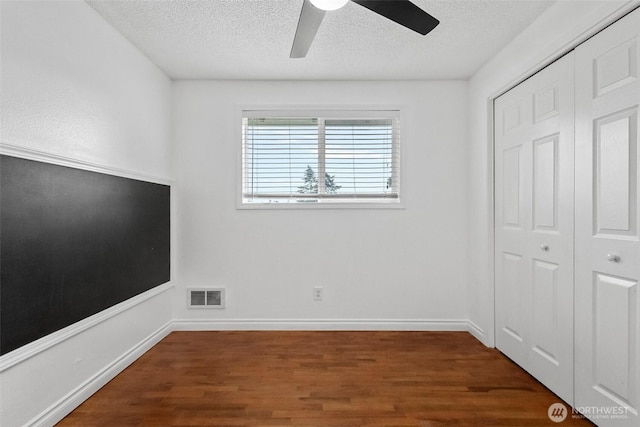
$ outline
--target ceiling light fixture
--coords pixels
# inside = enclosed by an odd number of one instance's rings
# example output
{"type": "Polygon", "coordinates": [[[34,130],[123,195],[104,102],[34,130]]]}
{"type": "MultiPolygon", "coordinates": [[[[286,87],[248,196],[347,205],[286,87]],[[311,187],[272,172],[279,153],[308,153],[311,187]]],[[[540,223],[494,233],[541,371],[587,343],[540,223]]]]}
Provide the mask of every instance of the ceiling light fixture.
{"type": "Polygon", "coordinates": [[[339,9],[346,5],[349,0],[310,0],[311,2],[316,8],[327,11],[331,11],[339,9]]]}
{"type": "MultiPolygon", "coordinates": [[[[377,14],[420,34],[425,35],[434,29],[439,24],[439,20],[423,10],[410,0],[351,0],[351,2],[359,5],[377,14]]],[[[345,5],[350,0],[303,0],[301,12],[291,51],[290,58],[304,58],[308,52],[311,45],[326,14],[326,10],[336,10],[345,5]]]]}

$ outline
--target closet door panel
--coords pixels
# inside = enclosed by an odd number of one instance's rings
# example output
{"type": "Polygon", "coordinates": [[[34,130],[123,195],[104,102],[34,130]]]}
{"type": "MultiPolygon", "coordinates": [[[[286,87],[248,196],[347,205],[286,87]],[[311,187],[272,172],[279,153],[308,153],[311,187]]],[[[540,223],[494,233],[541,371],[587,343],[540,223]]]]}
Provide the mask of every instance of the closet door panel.
{"type": "Polygon", "coordinates": [[[495,104],[496,118],[495,122],[496,276],[496,342],[499,349],[568,402],[573,402],[573,172],[573,55],[569,54],[498,98],[495,104]]]}
{"type": "Polygon", "coordinates": [[[576,49],[576,240],[575,285],[576,406],[600,426],[640,426],[640,342],[638,282],[640,278],[639,200],[638,195],[639,179],[638,131],[640,88],[638,77],[640,10],[636,10],[583,44],[576,49]],[[603,411],[616,416],[603,416],[603,411]]]}
{"type": "Polygon", "coordinates": [[[551,136],[534,142],[533,147],[533,230],[540,231],[557,233],[558,180],[558,135],[555,134],[551,136]]]}
{"type": "Polygon", "coordinates": [[[495,192],[496,200],[496,304],[502,309],[496,312],[497,320],[497,345],[503,353],[526,369],[526,346],[529,341],[529,311],[527,307],[530,301],[531,261],[530,250],[526,236],[530,234],[531,214],[531,134],[531,127],[533,119],[532,106],[527,88],[516,88],[507,96],[501,97],[496,103],[496,188],[495,192]]]}

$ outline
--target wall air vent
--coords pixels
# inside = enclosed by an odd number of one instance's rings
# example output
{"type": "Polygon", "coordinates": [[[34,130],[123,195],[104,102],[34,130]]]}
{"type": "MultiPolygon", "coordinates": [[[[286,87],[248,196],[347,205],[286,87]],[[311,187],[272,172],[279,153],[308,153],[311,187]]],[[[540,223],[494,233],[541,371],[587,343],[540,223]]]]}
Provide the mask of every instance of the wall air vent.
{"type": "Polygon", "coordinates": [[[225,304],[225,292],[224,288],[202,288],[198,289],[187,289],[187,308],[224,308],[225,304]]]}

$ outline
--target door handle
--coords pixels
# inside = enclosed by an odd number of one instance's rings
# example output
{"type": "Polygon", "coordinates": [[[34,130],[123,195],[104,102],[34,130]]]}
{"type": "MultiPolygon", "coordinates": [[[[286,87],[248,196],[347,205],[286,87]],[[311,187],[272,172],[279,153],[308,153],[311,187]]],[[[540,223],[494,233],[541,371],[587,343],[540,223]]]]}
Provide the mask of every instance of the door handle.
{"type": "Polygon", "coordinates": [[[620,256],[614,253],[608,253],[607,256],[608,261],[616,263],[620,262],[621,260],[620,256]]]}
{"type": "Polygon", "coordinates": [[[549,246],[546,244],[541,244],[540,249],[543,251],[547,251],[549,250],[549,246]]]}

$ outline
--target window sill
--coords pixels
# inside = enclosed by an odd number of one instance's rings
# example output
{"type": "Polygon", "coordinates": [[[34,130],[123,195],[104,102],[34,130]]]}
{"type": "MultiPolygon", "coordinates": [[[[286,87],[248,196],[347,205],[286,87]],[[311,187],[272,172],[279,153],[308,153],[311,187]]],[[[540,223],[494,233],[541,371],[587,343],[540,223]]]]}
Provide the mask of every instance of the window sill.
{"type": "Polygon", "coordinates": [[[385,209],[405,209],[405,205],[403,202],[396,201],[392,202],[342,202],[338,203],[334,202],[310,203],[249,203],[237,202],[236,210],[318,210],[331,209],[335,210],[348,209],[366,209],[370,210],[385,209]]]}

